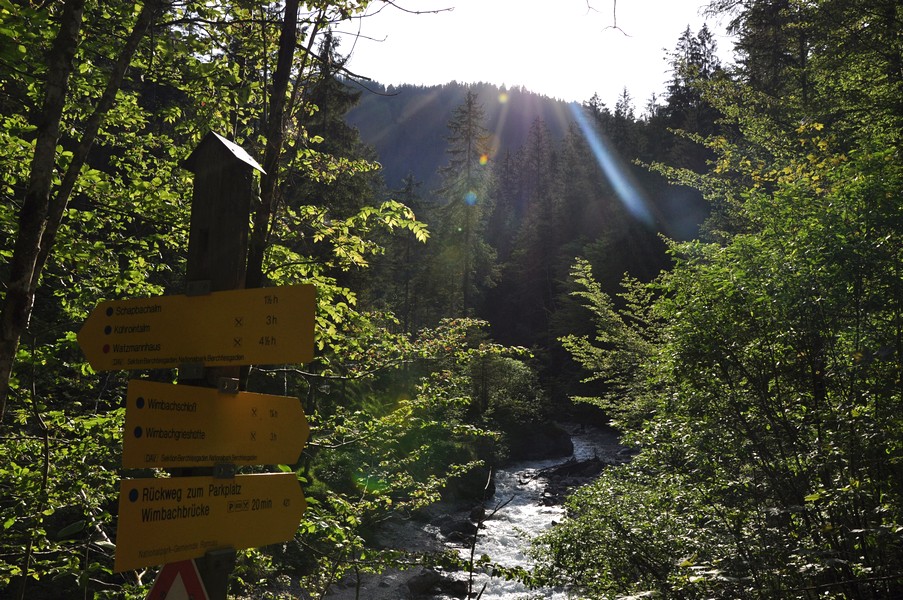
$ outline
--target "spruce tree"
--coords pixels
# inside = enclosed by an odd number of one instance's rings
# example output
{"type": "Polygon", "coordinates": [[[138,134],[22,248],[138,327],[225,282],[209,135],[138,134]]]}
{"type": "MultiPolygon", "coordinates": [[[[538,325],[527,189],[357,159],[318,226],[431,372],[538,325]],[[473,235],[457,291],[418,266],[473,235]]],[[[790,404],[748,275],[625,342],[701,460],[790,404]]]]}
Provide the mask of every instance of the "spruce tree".
{"type": "Polygon", "coordinates": [[[437,193],[443,202],[438,230],[444,275],[457,282],[448,292],[448,314],[469,315],[474,311],[475,293],[491,284],[495,261],[494,254],[482,237],[490,210],[489,195],[491,169],[488,165],[490,154],[490,138],[484,125],[485,117],[484,109],[474,90],[468,90],[464,101],[454,112],[448,124],[447,153],[449,160],[439,171],[443,183],[437,193]]]}

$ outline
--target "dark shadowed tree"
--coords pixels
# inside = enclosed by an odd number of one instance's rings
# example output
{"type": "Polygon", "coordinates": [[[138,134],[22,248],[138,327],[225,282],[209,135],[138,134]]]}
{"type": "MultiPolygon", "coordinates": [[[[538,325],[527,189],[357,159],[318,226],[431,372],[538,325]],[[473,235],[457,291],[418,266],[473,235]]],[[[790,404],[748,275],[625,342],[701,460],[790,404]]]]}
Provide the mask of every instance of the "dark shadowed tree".
{"type": "Polygon", "coordinates": [[[447,149],[448,163],[440,168],[441,186],[437,192],[443,203],[436,230],[440,256],[440,271],[454,283],[448,290],[446,314],[472,314],[476,302],[476,294],[492,284],[495,259],[494,254],[485,241],[484,232],[491,208],[489,196],[491,169],[489,165],[490,155],[490,139],[484,123],[484,110],[475,91],[468,90],[463,103],[456,109],[448,125],[447,149]]]}

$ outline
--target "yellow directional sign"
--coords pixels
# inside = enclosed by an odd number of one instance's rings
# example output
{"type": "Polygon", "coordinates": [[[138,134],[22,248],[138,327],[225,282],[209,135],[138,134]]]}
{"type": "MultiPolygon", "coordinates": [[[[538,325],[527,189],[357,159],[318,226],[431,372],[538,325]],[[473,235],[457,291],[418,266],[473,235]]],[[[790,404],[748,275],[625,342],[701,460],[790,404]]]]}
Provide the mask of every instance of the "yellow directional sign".
{"type": "Polygon", "coordinates": [[[97,371],[167,368],[190,364],[212,366],[309,362],[313,357],[315,290],[312,284],[271,288],[259,288],[224,291],[197,296],[169,296],[101,302],[91,313],[78,334],[78,342],[92,367],[97,371]]]}
{"type": "Polygon", "coordinates": [[[177,385],[140,380],[131,380],[128,387],[125,423],[123,438],[123,466],[127,468],[212,466],[218,463],[231,463],[236,465],[289,464],[296,462],[311,432],[298,398],[244,392],[225,394],[211,388],[177,385]]]}
{"type": "Polygon", "coordinates": [[[293,537],[306,505],[295,473],[240,475],[227,480],[204,477],[150,478],[123,480],[120,484],[119,516],[114,571],[119,572],[199,557],[211,550],[222,548],[242,549],[287,541],[293,537]]]}

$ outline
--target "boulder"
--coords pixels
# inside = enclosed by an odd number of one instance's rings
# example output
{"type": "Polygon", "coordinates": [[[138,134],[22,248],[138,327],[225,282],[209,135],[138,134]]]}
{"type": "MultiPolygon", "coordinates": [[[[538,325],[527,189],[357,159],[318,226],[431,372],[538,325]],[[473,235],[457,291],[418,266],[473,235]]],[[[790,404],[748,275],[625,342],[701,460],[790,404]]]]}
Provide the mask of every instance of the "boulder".
{"type": "Polygon", "coordinates": [[[459,541],[464,540],[477,533],[477,525],[465,518],[455,517],[448,515],[444,515],[433,523],[439,530],[441,534],[451,541],[459,541]]]}
{"type": "Polygon", "coordinates": [[[573,452],[573,445],[570,434],[554,422],[523,425],[516,430],[506,432],[506,439],[510,454],[509,459],[513,461],[538,460],[570,456],[573,452]]]}
{"type": "Polygon", "coordinates": [[[464,580],[452,579],[446,578],[439,584],[442,592],[455,598],[466,598],[469,590],[468,582],[464,580]]]}
{"type": "Polygon", "coordinates": [[[473,507],[470,512],[469,515],[470,520],[476,523],[478,523],[484,519],[486,512],[484,504],[478,504],[473,507]]]}
{"type": "Polygon", "coordinates": [[[585,460],[575,460],[573,459],[561,464],[541,470],[538,474],[550,480],[569,478],[592,478],[599,474],[608,463],[596,457],[585,460]]]}
{"type": "Polygon", "coordinates": [[[603,469],[611,463],[598,458],[577,461],[573,459],[559,465],[540,470],[537,474],[546,479],[547,484],[539,503],[548,506],[562,505],[568,494],[577,487],[584,485],[595,479],[603,469]]]}
{"type": "Polygon", "coordinates": [[[440,582],[442,578],[438,572],[432,569],[424,568],[419,573],[408,579],[407,586],[412,595],[416,597],[430,593],[440,582]]]}

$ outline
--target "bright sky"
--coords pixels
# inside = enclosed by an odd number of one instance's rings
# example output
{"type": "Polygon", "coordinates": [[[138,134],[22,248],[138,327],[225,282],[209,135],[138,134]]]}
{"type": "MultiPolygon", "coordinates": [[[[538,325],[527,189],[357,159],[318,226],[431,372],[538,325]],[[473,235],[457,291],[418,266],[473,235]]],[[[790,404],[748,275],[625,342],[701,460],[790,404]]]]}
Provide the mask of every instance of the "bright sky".
{"type": "MultiPolygon", "coordinates": [[[[349,35],[339,52],[352,55],[347,67],[353,72],[384,84],[436,85],[456,81],[463,83],[484,82],[511,87],[522,86],[533,92],[569,101],[587,101],[595,92],[611,108],[626,85],[639,113],[653,93],[663,95],[669,71],[666,57],[688,24],[695,34],[706,20],[699,13],[706,0],[517,0],[394,0],[395,5],[411,11],[452,10],[426,14],[411,14],[377,1],[371,3],[371,15],[359,21],[361,36],[352,49],[349,35]]],[[[723,63],[731,58],[729,38],[724,34],[724,24],[708,18],[709,28],[715,33],[723,63]]],[[[353,33],[346,24],[343,34],[353,33]]]]}

